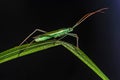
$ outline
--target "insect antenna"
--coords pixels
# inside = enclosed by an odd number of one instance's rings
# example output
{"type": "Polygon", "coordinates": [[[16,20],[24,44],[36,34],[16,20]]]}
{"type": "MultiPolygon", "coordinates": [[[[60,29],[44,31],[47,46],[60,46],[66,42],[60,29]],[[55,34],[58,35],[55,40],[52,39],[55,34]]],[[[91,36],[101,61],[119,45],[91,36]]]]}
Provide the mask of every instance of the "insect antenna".
{"type": "Polygon", "coordinates": [[[89,17],[95,14],[101,12],[99,13],[104,13],[103,10],[109,9],[107,8],[103,8],[98,10],[97,10],[93,12],[85,14],[73,27],[71,28],[75,28],[76,27],[89,17]]]}

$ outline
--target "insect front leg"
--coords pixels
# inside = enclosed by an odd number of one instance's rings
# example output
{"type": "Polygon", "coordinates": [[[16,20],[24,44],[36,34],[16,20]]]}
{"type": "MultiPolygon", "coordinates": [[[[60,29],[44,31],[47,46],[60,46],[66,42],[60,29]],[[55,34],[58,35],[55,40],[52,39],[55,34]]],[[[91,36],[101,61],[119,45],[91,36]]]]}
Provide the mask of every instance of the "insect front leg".
{"type": "Polygon", "coordinates": [[[39,29],[35,29],[32,33],[27,36],[19,45],[20,46],[26,41],[35,33],[38,31],[39,32],[46,33],[46,31],[39,29]]]}
{"type": "Polygon", "coordinates": [[[67,35],[71,36],[76,38],[76,46],[79,47],[79,38],[77,34],[73,33],[68,33],[67,35]]]}
{"type": "Polygon", "coordinates": [[[72,33],[68,33],[66,34],[57,40],[60,40],[67,36],[71,36],[76,38],[76,46],[79,47],[79,43],[77,42],[79,42],[79,38],[77,34],[72,33]]]}

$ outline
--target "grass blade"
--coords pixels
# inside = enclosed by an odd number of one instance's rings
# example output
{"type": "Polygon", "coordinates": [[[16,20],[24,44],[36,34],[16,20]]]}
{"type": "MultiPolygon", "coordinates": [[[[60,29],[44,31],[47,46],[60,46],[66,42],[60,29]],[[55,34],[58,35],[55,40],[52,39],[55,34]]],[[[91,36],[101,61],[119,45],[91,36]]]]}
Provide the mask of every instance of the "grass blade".
{"type": "Polygon", "coordinates": [[[27,44],[20,46],[15,47],[0,53],[0,63],[6,62],[13,59],[18,58],[18,56],[21,57],[29,54],[34,53],[38,51],[40,51],[53,47],[60,45],[61,45],[63,46],[71,52],[77,57],[91,69],[100,77],[104,80],[109,80],[109,79],[97,66],[84,52],[75,46],[69,43],[61,41],[51,40],[53,41],[49,40],[51,41],[48,41],[40,43],[32,43],[31,45],[27,44]]]}

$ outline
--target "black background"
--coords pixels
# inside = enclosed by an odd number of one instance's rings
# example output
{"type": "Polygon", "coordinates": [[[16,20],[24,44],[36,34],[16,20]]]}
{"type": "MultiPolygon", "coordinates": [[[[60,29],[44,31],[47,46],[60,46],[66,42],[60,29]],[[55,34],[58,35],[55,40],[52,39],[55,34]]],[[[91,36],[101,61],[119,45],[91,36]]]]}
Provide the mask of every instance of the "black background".
{"type": "MultiPolygon", "coordinates": [[[[51,1],[43,0],[0,0],[0,50],[1,52],[5,50],[13,47],[19,45],[22,40],[34,30],[37,28],[44,29],[42,30],[49,31],[54,30],[65,27],[70,27],[74,25],[83,15],[87,13],[104,7],[108,7],[109,9],[104,12],[106,13],[103,14],[99,13],[89,18],[72,32],[78,34],[80,39],[79,42],[79,46],[101,69],[111,80],[119,80],[120,68],[119,70],[120,64],[119,60],[120,54],[120,30],[119,21],[120,17],[119,12],[120,14],[119,5],[120,4],[119,0],[67,0],[69,1],[61,0],[49,0],[51,1]]],[[[16,59],[2,64],[0,64],[0,80],[30,80],[28,79],[37,80],[49,80],[47,79],[54,80],[101,80],[98,76],[83,63],[79,60],[72,54],[62,46],[58,46],[58,47],[51,48],[37,53],[16,59]]],[[[75,44],[75,39],[70,37],[67,37],[63,40],[74,44],[75,44]]],[[[39,32],[36,34],[40,34],[39,32]]],[[[31,39],[27,41],[29,42],[31,39]]]]}

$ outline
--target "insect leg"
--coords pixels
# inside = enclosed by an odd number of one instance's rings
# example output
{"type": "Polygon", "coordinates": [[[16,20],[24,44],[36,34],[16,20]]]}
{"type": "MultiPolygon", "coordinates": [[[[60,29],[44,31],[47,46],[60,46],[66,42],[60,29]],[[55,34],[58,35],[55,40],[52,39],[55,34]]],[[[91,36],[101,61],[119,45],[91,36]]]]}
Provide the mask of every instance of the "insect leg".
{"type": "Polygon", "coordinates": [[[60,40],[67,36],[71,36],[76,38],[76,46],[79,47],[78,40],[79,42],[79,38],[77,34],[71,33],[67,33],[69,34],[66,34],[57,40],[60,40]]]}
{"type": "Polygon", "coordinates": [[[36,32],[38,31],[41,32],[46,33],[46,31],[39,29],[35,29],[32,33],[27,36],[19,45],[20,46],[28,39],[36,32]]]}
{"type": "Polygon", "coordinates": [[[57,40],[60,40],[67,36],[68,35],[65,35],[61,37],[57,40]]]}
{"type": "Polygon", "coordinates": [[[77,34],[71,33],[66,34],[68,35],[76,38],[76,46],[79,47],[79,41],[78,43],[79,39],[79,38],[77,34]]]}

